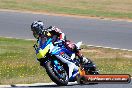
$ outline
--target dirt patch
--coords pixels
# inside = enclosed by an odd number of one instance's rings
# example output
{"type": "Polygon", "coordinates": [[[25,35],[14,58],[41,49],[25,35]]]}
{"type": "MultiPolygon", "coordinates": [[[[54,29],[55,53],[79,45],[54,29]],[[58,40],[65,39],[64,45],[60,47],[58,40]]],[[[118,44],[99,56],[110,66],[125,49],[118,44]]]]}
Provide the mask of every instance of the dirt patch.
{"type": "Polygon", "coordinates": [[[81,52],[92,53],[102,53],[100,51],[96,50],[94,50],[82,49],[81,52]]]}
{"type": "Polygon", "coordinates": [[[132,55],[123,55],[124,58],[131,58],[132,60],[132,55]]]}

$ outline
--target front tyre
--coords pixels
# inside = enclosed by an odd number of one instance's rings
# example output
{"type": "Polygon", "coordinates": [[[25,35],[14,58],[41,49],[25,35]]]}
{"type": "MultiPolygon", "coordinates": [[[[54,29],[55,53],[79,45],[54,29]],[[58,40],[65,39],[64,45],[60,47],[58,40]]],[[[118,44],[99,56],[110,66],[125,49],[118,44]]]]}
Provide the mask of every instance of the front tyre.
{"type": "MultiPolygon", "coordinates": [[[[65,70],[61,71],[61,73],[59,70],[60,75],[64,76],[62,77],[64,78],[60,78],[60,76],[58,76],[58,71],[57,73],[55,69],[54,71],[54,63],[53,65],[51,61],[47,61],[49,62],[46,62],[45,67],[47,73],[53,82],[55,82],[57,85],[62,86],[66,86],[68,83],[68,76],[66,71],[65,70]]],[[[61,67],[64,69],[63,66],[61,67]]]]}

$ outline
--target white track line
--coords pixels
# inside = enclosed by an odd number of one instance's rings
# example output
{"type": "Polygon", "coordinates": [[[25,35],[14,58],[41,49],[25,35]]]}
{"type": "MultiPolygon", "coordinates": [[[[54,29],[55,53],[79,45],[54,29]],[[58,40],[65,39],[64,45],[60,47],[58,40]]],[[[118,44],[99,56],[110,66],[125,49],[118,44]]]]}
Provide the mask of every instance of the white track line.
{"type": "MultiPolygon", "coordinates": [[[[57,85],[53,82],[49,83],[39,83],[27,84],[19,84],[7,85],[0,85],[0,88],[15,87],[37,87],[49,85],[57,85]]],[[[77,82],[69,82],[68,85],[73,85],[77,84],[77,82]]],[[[132,81],[132,76],[131,79],[132,81]]]]}
{"type": "Polygon", "coordinates": [[[56,84],[52,82],[50,83],[39,83],[27,84],[15,84],[12,86],[19,87],[23,87],[26,86],[24,87],[29,86],[38,86],[51,85],[56,85],[56,84]]]}
{"type": "MultiPolygon", "coordinates": [[[[0,85],[0,88],[11,87],[36,87],[50,85],[57,85],[53,82],[49,83],[39,83],[27,84],[19,84],[7,85],[0,85]]],[[[72,85],[77,84],[77,82],[69,82],[68,85],[72,85]]]]}
{"type": "MultiPolygon", "coordinates": [[[[128,49],[118,48],[107,47],[103,46],[99,46],[91,45],[86,45],[90,47],[91,47],[104,48],[112,49],[117,50],[130,51],[132,51],[132,50],[128,49]]],[[[13,38],[15,37],[6,37],[0,36],[0,37],[7,38],[13,38]]],[[[37,40],[35,39],[22,39],[24,40],[37,40]]],[[[16,39],[20,39],[22,38],[14,38],[16,39]]],[[[82,44],[85,45],[87,44],[82,44]]]]}
{"type": "Polygon", "coordinates": [[[6,87],[11,87],[11,85],[0,85],[0,88],[6,88],[4,87],[8,88],[6,87]]]}
{"type": "Polygon", "coordinates": [[[119,50],[128,51],[132,51],[132,50],[119,48],[114,48],[110,47],[100,46],[91,45],[87,45],[87,46],[92,47],[103,48],[110,49],[119,50]]]}

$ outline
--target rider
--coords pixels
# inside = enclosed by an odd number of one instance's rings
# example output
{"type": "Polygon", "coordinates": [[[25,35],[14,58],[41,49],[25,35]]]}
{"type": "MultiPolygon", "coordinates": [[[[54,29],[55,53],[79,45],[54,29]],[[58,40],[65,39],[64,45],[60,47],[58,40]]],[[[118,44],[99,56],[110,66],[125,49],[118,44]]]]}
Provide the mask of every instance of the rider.
{"type": "Polygon", "coordinates": [[[53,38],[53,44],[57,43],[58,41],[61,42],[59,41],[64,42],[65,46],[72,50],[74,50],[75,54],[80,58],[80,63],[86,64],[89,63],[89,60],[88,60],[84,57],[83,56],[79,51],[74,43],[70,43],[69,40],[66,40],[66,37],[64,33],[62,33],[60,29],[54,26],[50,26],[49,28],[44,29],[44,23],[41,21],[34,21],[31,25],[31,31],[32,31],[34,36],[37,40],[38,42],[40,38],[41,39],[44,38],[42,37],[46,35],[43,33],[48,32],[47,35],[48,36],[53,38]]]}

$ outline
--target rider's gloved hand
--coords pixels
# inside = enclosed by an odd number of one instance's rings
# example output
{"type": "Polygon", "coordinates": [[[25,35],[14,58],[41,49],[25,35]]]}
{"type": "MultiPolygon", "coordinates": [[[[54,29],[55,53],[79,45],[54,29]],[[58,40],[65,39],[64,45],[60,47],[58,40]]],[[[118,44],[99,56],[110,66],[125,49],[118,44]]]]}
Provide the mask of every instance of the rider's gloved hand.
{"type": "Polygon", "coordinates": [[[59,41],[54,42],[54,45],[57,45],[62,46],[64,41],[63,40],[59,40],[59,41]]]}
{"type": "Polygon", "coordinates": [[[60,40],[53,43],[55,44],[55,45],[63,42],[60,40]]]}
{"type": "Polygon", "coordinates": [[[33,45],[33,46],[36,51],[38,49],[38,45],[36,44],[33,45]]]}

